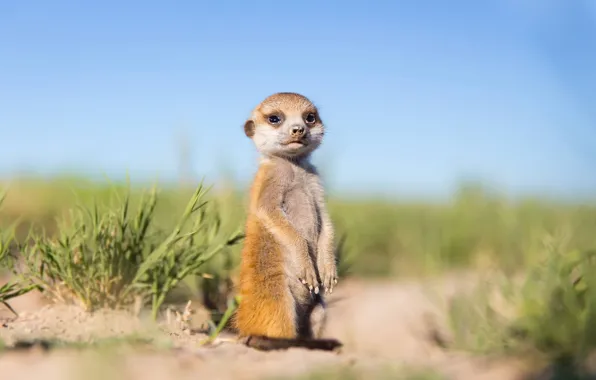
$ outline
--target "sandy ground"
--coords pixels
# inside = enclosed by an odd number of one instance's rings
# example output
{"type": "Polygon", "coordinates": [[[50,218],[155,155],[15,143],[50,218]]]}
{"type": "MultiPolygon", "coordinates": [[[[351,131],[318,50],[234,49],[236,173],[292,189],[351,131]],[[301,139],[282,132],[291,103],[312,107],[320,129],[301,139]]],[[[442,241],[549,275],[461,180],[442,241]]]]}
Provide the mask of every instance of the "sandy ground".
{"type": "MultiPolygon", "coordinates": [[[[416,367],[430,368],[443,375],[444,379],[475,379],[515,380],[524,378],[523,367],[517,362],[500,360],[489,361],[459,353],[449,352],[438,345],[434,336],[447,336],[436,296],[447,297],[459,289],[469,287],[474,280],[468,276],[457,275],[423,284],[412,282],[370,282],[348,281],[341,283],[329,298],[330,317],[326,335],[341,339],[345,346],[339,354],[298,349],[269,353],[259,352],[232,342],[222,341],[211,347],[199,347],[198,342],[206,336],[196,333],[186,333],[173,328],[156,333],[174,344],[174,349],[97,352],[66,349],[45,351],[38,349],[0,353],[0,372],[5,379],[80,379],[92,377],[99,379],[197,379],[201,378],[230,379],[290,378],[331,367],[349,367],[368,374],[362,378],[378,378],[373,371],[385,368],[416,367]]],[[[45,305],[38,295],[30,294],[15,300],[11,303],[20,315],[18,319],[4,323],[0,336],[10,345],[17,339],[41,337],[78,341],[99,337],[120,336],[137,332],[142,335],[157,332],[139,319],[123,313],[106,311],[88,314],[75,307],[45,305]]],[[[5,310],[0,310],[0,318],[10,318],[11,314],[5,310]]]]}

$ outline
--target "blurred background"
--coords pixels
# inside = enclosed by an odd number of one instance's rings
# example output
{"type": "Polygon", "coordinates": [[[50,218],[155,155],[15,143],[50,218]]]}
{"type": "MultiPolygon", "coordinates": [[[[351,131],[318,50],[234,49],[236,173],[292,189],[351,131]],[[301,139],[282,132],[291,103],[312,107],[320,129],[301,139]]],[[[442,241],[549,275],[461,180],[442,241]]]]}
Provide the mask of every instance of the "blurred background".
{"type": "MultiPolygon", "coordinates": [[[[329,131],[314,160],[324,173],[345,272],[355,276],[420,275],[455,267],[497,265],[507,269],[531,263],[543,233],[565,234],[571,248],[591,247],[595,244],[596,208],[593,201],[596,188],[596,70],[596,2],[589,0],[534,0],[347,2],[192,2],[88,2],[0,1],[0,177],[8,193],[0,218],[4,225],[22,217],[22,237],[31,225],[55,229],[54,217],[72,206],[76,199],[95,200],[107,195],[109,186],[123,186],[128,176],[134,190],[158,183],[164,198],[159,215],[163,223],[188,201],[188,195],[201,179],[214,187],[209,195],[221,206],[223,225],[229,231],[242,227],[246,203],[245,190],[257,167],[257,154],[241,127],[253,107],[275,91],[301,92],[317,104],[329,131]]],[[[233,247],[230,258],[212,263],[234,270],[239,247],[233,247]]]]}

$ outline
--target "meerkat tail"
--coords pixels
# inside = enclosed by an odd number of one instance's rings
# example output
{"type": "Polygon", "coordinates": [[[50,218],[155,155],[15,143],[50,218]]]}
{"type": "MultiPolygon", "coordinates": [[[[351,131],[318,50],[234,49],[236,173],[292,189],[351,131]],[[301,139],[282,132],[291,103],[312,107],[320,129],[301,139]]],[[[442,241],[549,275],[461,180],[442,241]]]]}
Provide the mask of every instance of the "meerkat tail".
{"type": "Polygon", "coordinates": [[[255,335],[244,338],[243,343],[247,346],[259,350],[264,351],[283,350],[291,348],[303,348],[312,350],[335,351],[344,346],[339,340],[333,339],[317,339],[295,338],[290,339],[286,338],[275,338],[263,336],[253,336],[255,335]]]}

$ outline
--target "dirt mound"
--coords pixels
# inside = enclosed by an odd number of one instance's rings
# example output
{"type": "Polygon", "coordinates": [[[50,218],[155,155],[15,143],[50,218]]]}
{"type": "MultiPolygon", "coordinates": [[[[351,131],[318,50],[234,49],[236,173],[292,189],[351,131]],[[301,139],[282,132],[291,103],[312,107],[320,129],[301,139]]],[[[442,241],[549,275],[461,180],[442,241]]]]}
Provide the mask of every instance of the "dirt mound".
{"type": "MultiPolygon", "coordinates": [[[[510,362],[488,362],[461,354],[448,352],[441,347],[443,340],[448,339],[437,300],[450,295],[460,287],[468,287],[473,279],[468,276],[457,276],[423,284],[412,282],[366,282],[354,281],[342,283],[329,299],[330,317],[327,335],[341,339],[345,345],[340,354],[296,349],[267,353],[259,352],[229,341],[220,340],[212,347],[202,347],[198,345],[205,335],[184,332],[163,325],[159,327],[123,312],[103,311],[90,314],[72,306],[44,306],[40,298],[33,294],[24,296],[12,303],[21,315],[17,320],[6,322],[0,332],[0,336],[9,345],[21,339],[54,338],[69,342],[88,342],[112,337],[133,336],[161,339],[167,349],[110,349],[97,351],[68,349],[44,351],[38,350],[5,353],[0,356],[0,371],[6,379],[81,379],[95,374],[98,378],[125,379],[193,379],[210,377],[220,379],[261,379],[265,377],[283,378],[299,376],[328,368],[341,368],[366,374],[372,371],[402,371],[401,368],[427,368],[443,376],[433,378],[515,380],[523,374],[521,365],[510,362]]],[[[1,311],[0,318],[10,318],[10,313],[1,311]]]]}

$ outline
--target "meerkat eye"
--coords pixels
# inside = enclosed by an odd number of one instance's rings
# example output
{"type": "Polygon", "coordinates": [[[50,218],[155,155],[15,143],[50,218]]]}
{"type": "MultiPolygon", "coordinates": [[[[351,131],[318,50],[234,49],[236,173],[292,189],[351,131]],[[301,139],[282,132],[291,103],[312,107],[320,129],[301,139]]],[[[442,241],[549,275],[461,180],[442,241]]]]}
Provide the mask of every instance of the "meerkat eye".
{"type": "Polygon", "coordinates": [[[316,117],[314,113],[310,113],[306,116],[305,121],[310,124],[311,124],[315,122],[316,121],[316,117]]]}
{"type": "Polygon", "coordinates": [[[282,120],[276,115],[272,115],[268,117],[268,121],[272,124],[277,124],[282,120]]]}

